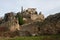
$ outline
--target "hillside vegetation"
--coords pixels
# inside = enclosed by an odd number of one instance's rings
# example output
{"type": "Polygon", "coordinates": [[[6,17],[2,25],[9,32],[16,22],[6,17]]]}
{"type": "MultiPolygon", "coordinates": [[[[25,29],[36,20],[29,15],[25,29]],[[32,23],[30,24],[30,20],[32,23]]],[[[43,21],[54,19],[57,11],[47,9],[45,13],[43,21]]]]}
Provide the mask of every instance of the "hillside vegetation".
{"type": "Polygon", "coordinates": [[[8,38],[0,38],[0,40],[60,40],[60,35],[49,35],[51,36],[45,35],[47,36],[38,36],[32,37],[34,36],[30,37],[29,36],[27,37],[20,37],[8,38]]]}

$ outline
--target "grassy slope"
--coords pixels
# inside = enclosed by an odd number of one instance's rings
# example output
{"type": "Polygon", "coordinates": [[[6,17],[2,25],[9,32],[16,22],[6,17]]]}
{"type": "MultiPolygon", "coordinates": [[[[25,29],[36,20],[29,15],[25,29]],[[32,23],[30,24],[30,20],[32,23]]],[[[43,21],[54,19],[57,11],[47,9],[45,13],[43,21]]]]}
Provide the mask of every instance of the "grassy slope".
{"type": "Polygon", "coordinates": [[[9,38],[0,38],[0,40],[60,40],[60,35],[51,35],[49,36],[42,36],[30,37],[21,37],[9,38]]]}

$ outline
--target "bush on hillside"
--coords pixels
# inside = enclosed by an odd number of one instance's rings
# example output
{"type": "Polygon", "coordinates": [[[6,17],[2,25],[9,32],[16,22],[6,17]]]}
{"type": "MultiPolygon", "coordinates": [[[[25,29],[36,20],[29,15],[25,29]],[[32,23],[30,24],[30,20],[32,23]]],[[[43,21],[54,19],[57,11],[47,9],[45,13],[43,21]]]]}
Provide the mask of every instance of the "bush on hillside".
{"type": "Polygon", "coordinates": [[[19,25],[20,25],[24,24],[23,19],[23,17],[17,13],[16,17],[18,18],[19,25]]]}

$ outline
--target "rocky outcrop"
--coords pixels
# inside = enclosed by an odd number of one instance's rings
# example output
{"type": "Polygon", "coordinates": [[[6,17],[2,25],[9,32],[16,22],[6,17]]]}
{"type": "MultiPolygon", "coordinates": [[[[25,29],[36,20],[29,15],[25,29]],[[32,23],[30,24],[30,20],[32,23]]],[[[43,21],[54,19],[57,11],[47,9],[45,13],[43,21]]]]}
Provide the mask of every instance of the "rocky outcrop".
{"type": "Polygon", "coordinates": [[[40,12],[38,15],[38,11],[37,13],[36,8],[29,8],[25,10],[22,10],[24,11],[20,14],[19,12],[20,16],[21,14],[25,23],[29,23],[37,20],[42,21],[45,19],[43,14],[40,12]]]}
{"type": "Polygon", "coordinates": [[[15,18],[15,16],[13,12],[9,13],[6,13],[4,19],[4,23],[2,23],[1,22],[0,27],[6,28],[4,27],[7,27],[7,31],[13,31],[20,30],[20,28],[17,18],[15,18]]]}
{"type": "MultiPolygon", "coordinates": [[[[28,33],[32,36],[38,35],[38,33],[40,29],[39,30],[39,25],[40,21],[37,21],[33,22],[29,22],[31,23],[21,25],[21,27],[20,31],[23,32],[27,32],[25,31],[30,32],[28,33]]],[[[24,33],[22,33],[22,35],[27,35],[24,33]]],[[[21,34],[21,33],[20,32],[20,34],[21,34]]]]}
{"type": "MultiPolygon", "coordinates": [[[[47,34],[49,35],[49,34],[60,34],[60,13],[57,13],[53,15],[49,15],[47,18],[44,18],[44,15],[41,12],[38,14],[35,8],[28,8],[27,10],[23,10],[23,11],[21,11],[21,13],[19,12],[17,14],[19,15],[19,18],[21,16],[23,19],[22,20],[24,20],[24,24],[23,25],[19,25],[19,22],[18,21],[16,15],[15,16],[13,12],[7,13],[5,14],[4,19],[0,19],[0,33],[3,33],[4,32],[4,35],[6,33],[6,35],[8,35],[10,34],[13,35],[13,34],[15,35],[14,33],[16,33],[16,35],[19,35],[19,36],[31,36],[32,34],[34,37],[35,35],[41,35],[42,34],[42,35],[47,35],[47,34]],[[19,33],[17,34],[17,33],[19,33]]],[[[21,21],[20,21],[21,22],[21,21]]]]}
{"type": "Polygon", "coordinates": [[[15,17],[13,12],[9,12],[11,13],[6,13],[4,17],[5,22],[8,21],[12,21],[15,17]]]}
{"type": "Polygon", "coordinates": [[[60,32],[60,13],[56,13],[56,14],[48,16],[44,21],[44,22],[39,24],[40,28],[40,32],[38,33],[43,34],[59,34],[60,32]]]}

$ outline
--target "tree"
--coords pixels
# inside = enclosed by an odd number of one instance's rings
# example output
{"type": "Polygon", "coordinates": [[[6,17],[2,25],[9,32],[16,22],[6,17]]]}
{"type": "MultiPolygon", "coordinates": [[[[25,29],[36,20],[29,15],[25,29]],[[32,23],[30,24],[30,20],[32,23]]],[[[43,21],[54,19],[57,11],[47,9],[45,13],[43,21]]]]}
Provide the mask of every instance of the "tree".
{"type": "Polygon", "coordinates": [[[16,16],[18,19],[19,25],[21,25],[25,22],[23,22],[23,17],[21,15],[20,16],[18,12],[16,16]]]}

